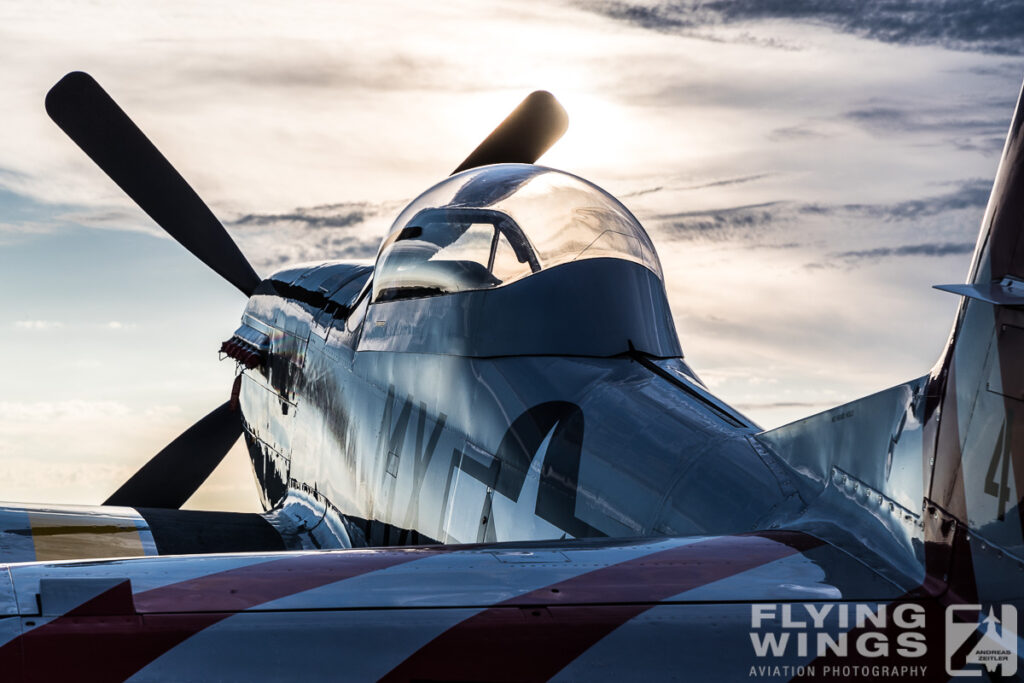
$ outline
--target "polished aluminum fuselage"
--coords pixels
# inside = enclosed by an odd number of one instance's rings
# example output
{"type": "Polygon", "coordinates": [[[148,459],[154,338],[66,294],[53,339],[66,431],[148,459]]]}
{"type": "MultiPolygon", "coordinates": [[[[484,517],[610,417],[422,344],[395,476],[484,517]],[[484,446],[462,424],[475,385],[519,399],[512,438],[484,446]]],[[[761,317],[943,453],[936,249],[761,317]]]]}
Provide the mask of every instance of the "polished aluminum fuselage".
{"type": "Polygon", "coordinates": [[[312,527],[324,518],[356,520],[355,545],[438,541],[456,543],[597,536],[678,535],[739,532],[767,526],[768,520],[797,512],[800,502],[785,467],[751,439],[757,427],[712,396],[683,361],[660,279],[639,264],[613,259],[597,259],[564,265],[500,289],[372,304],[364,298],[340,316],[325,314],[319,300],[300,291],[304,276],[354,268],[340,263],[274,276],[297,284],[252,297],[242,322],[269,337],[267,367],[244,371],[241,400],[250,448],[267,508],[281,505],[312,527]]]}

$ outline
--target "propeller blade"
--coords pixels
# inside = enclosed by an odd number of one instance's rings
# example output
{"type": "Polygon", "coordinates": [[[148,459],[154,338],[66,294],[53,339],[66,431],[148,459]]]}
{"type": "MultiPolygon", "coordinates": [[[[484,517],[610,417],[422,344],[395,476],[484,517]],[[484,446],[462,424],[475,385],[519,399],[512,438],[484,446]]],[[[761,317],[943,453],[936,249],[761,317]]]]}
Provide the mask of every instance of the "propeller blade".
{"type": "Polygon", "coordinates": [[[209,476],[236,442],[242,431],[241,413],[228,401],[198,421],[157,454],[105,501],[104,505],[179,509],[209,476]]]}
{"type": "Polygon", "coordinates": [[[160,226],[194,255],[249,297],[261,280],[221,224],[191,187],[114,101],[91,76],[82,72],[72,72],[63,77],[47,94],[45,104],[48,115],[86,154],[160,226]]]}
{"type": "Polygon", "coordinates": [[[568,116],[565,110],[552,94],[545,91],[535,91],[525,98],[521,104],[456,168],[453,174],[475,167],[498,163],[533,163],[564,134],[568,126],[568,116]]]}

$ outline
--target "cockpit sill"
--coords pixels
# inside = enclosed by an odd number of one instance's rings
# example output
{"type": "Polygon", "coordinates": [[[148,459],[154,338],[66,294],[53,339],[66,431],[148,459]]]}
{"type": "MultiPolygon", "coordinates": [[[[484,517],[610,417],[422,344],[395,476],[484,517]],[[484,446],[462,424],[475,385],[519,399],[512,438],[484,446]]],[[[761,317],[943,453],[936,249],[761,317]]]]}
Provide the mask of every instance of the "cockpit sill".
{"type": "Polygon", "coordinates": [[[555,355],[610,357],[634,350],[656,357],[682,357],[681,350],[661,279],[643,265],[615,258],[597,258],[565,263],[501,287],[373,303],[368,306],[357,351],[379,351],[444,354],[472,357],[555,355]]]}

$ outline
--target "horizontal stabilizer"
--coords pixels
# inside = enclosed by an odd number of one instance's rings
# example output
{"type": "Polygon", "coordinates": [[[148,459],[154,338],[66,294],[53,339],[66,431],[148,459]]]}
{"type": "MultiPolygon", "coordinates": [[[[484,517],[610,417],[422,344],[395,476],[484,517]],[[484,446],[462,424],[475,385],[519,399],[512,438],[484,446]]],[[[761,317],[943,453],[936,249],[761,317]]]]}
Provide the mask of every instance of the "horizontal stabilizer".
{"type": "Polygon", "coordinates": [[[970,298],[996,305],[1009,306],[1024,306],[1024,282],[1006,276],[1001,281],[985,284],[958,284],[934,285],[935,289],[961,295],[970,298]]]}

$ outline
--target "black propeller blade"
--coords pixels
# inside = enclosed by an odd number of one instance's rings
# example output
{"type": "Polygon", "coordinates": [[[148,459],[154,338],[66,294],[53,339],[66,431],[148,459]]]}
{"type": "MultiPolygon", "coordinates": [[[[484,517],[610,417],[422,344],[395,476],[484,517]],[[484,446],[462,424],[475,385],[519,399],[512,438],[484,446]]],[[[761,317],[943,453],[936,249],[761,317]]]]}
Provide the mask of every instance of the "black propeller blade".
{"type": "Polygon", "coordinates": [[[525,98],[521,104],[456,168],[453,174],[475,167],[498,163],[533,163],[564,134],[568,126],[568,114],[552,94],[545,91],[535,91],[525,98]]]}
{"type": "Polygon", "coordinates": [[[104,505],[133,507],[180,508],[209,476],[236,442],[242,431],[241,413],[229,401],[220,406],[193,425],[157,454],[105,501],[104,505]]]}
{"type": "Polygon", "coordinates": [[[73,71],[64,77],[46,94],[46,111],[54,122],[116,183],[158,224],[187,249],[249,297],[261,281],[221,224],[191,187],[124,112],[90,75],[73,71]]]}

